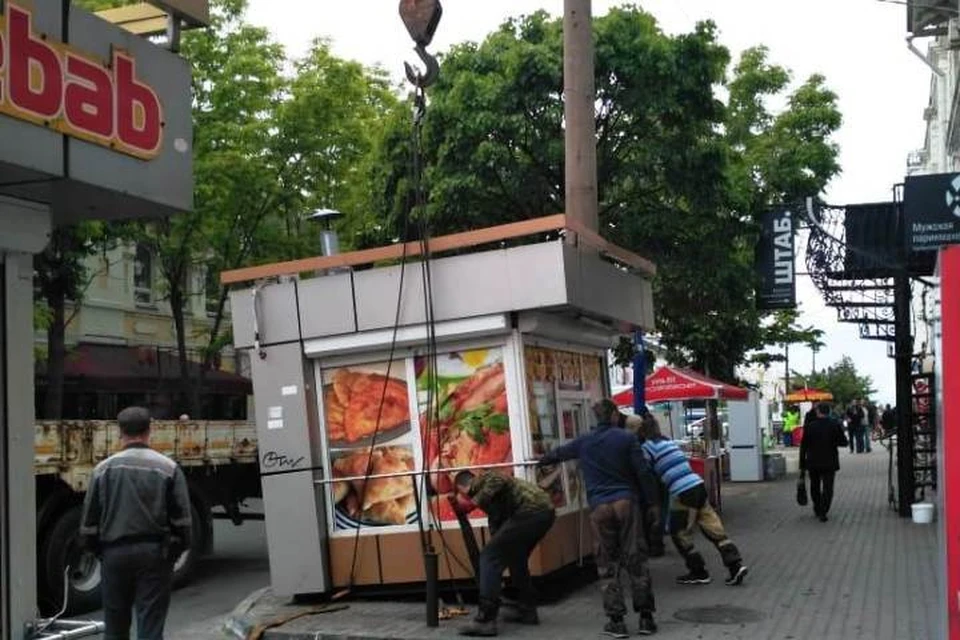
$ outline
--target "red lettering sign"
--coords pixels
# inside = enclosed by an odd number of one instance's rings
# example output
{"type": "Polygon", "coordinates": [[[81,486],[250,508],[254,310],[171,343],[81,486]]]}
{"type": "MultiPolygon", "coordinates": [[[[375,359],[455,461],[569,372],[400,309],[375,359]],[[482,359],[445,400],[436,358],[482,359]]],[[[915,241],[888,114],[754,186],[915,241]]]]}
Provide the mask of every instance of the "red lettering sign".
{"type": "Polygon", "coordinates": [[[136,77],[136,60],[124,52],[114,49],[110,67],[63,44],[49,41],[33,33],[31,12],[8,1],[5,14],[0,17],[0,112],[24,120],[143,159],[150,159],[160,154],[163,138],[163,122],[162,105],[155,91],[136,77]]]}

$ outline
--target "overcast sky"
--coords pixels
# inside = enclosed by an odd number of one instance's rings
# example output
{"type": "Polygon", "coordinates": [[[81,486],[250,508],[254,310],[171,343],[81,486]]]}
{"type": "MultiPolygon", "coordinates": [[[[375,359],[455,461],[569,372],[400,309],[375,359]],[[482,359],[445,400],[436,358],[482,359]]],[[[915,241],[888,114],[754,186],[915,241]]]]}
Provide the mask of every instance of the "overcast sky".
{"type": "MultiPolygon", "coordinates": [[[[722,42],[735,53],[755,44],[767,44],[773,61],[791,69],[798,81],[813,73],[824,73],[831,88],[839,94],[844,125],[838,136],[843,174],[828,187],[827,200],[837,204],[889,200],[893,184],[903,180],[907,153],[922,146],[924,133],[922,114],[928,98],[930,72],[905,46],[905,7],[875,0],[650,0],[639,4],[657,17],[663,29],[671,33],[689,31],[698,20],[713,19],[720,28],[722,42]]],[[[250,22],[267,26],[292,56],[301,55],[315,37],[330,38],[336,54],[372,65],[380,65],[401,78],[403,60],[417,61],[411,50],[412,44],[397,14],[398,0],[354,0],[350,3],[312,0],[250,0],[250,22]]],[[[895,395],[893,361],[887,357],[885,343],[859,340],[856,326],[837,323],[835,311],[827,308],[809,279],[801,278],[798,294],[805,321],[827,331],[826,346],[818,356],[817,368],[836,362],[844,354],[852,356],[860,369],[875,378],[879,401],[893,403],[895,395]]],[[[463,40],[479,40],[509,17],[544,9],[558,15],[562,12],[563,0],[445,0],[444,15],[431,50],[442,51],[463,40]]],[[[809,371],[812,363],[809,349],[796,347],[791,354],[791,369],[809,371]]],[[[600,15],[622,2],[594,0],[594,15],[600,15]]]]}

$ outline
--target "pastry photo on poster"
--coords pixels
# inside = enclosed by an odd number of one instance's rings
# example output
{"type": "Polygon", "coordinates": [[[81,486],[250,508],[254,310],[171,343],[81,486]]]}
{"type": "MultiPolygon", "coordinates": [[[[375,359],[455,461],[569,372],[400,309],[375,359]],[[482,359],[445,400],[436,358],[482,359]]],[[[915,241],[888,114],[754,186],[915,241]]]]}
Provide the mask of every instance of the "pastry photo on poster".
{"type": "MultiPolygon", "coordinates": [[[[443,353],[438,355],[435,385],[424,357],[415,358],[418,402],[424,462],[429,471],[429,500],[434,517],[441,521],[453,521],[457,519],[447,498],[454,493],[455,472],[443,472],[444,468],[481,467],[512,462],[512,450],[505,375],[502,348],[492,348],[443,353]]],[[[483,518],[485,514],[478,510],[468,514],[472,518],[483,518]]],[[[495,469],[507,475],[513,474],[509,467],[495,469]]]]}
{"type": "Polygon", "coordinates": [[[330,485],[336,530],[350,530],[359,527],[379,527],[409,524],[416,521],[416,502],[414,492],[414,478],[415,462],[405,361],[399,360],[389,364],[385,362],[327,369],[322,371],[324,416],[329,455],[330,477],[346,479],[330,485]],[[386,478],[363,477],[397,474],[386,478]]]}

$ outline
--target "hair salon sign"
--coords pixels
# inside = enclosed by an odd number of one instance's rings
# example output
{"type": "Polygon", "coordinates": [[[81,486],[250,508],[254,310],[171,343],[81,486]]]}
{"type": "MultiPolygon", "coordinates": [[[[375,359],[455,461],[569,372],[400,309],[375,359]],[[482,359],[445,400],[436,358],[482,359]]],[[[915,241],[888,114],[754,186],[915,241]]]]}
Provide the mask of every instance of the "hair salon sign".
{"type": "Polygon", "coordinates": [[[33,30],[31,11],[8,1],[0,22],[0,113],[44,127],[145,160],[155,158],[161,151],[164,125],[162,104],[155,91],[137,79],[136,60],[115,47],[107,64],[33,30]]]}

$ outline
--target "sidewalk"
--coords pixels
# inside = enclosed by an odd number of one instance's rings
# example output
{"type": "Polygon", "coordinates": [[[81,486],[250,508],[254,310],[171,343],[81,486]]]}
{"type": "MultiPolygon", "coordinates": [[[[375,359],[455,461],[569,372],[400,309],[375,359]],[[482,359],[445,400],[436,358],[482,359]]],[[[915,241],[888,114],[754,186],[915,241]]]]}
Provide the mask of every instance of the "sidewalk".
{"type": "MultiPolygon", "coordinates": [[[[795,505],[795,473],[778,482],[724,485],[723,519],[733,540],[738,544],[751,571],[743,587],[733,588],[723,585],[724,572],[717,554],[700,535],[697,540],[715,580],[712,585],[680,587],[673,580],[685,568],[668,542],[668,556],[651,561],[658,606],[659,633],[655,637],[667,639],[780,640],[826,639],[931,640],[938,636],[937,525],[915,525],[896,516],[887,506],[887,452],[880,446],[872,454],[852,455],[843,450],[830,522],[824,524],[814,519],[811,509],[795,505]]],[[[423,604],[352,601],[345,610],[300,618],[265,633],[266,640],[420,640],[456,637],[456,629],[465,619],[441,623],[439,630],[425,628],[423,604]]],[[[603,621],[598,590],[591,584],[541,609],[541,627],[501,626],[501,636],[523,640],[560,640],[598,637],[603,621]]],[[[251,613],[267,611],[279,617],[297,611],[297,607],[281,607],[268,594],[252,605],[251,613]]]]}

